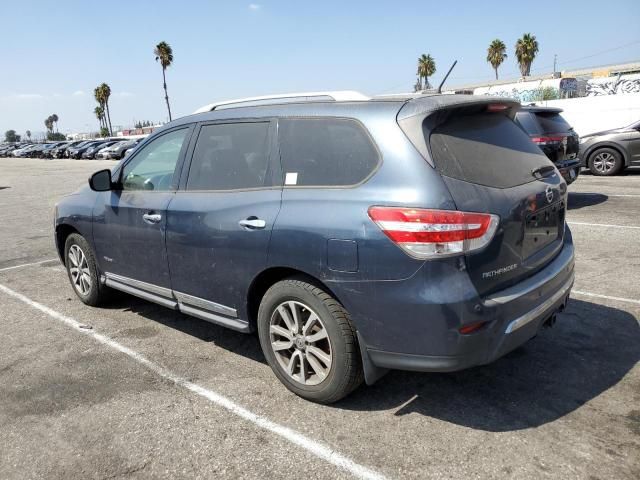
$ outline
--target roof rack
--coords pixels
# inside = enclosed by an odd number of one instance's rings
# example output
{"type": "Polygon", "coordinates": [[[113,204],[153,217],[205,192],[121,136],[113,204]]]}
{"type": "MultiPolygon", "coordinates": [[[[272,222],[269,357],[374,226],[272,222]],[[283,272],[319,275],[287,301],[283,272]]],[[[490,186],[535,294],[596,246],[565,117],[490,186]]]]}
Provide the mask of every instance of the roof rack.
{"type": "Polygon", "coordinates": [[[327,100],[339,102],[340,101],[362,101],[371,100],[367,96],[355,91],[329,91],[325,92],[314,92],[292,93],[252,97],[217,102],[202,107],[195,111],[194,114],[212,111],[218,109],[227,107],[232,109],[236,106],[255,106],[253,105],[241,105],[244,104],[268,104],[278,100],[307,101],[316,101],[327,100]]]}

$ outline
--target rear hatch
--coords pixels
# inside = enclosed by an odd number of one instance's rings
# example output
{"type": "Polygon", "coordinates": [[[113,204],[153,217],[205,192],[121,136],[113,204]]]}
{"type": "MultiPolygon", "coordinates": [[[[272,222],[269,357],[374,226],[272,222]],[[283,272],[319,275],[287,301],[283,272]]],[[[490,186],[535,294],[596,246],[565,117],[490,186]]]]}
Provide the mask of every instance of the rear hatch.
{"type": "Polygon", "coordinates": [[[541,149],[550,160],[560,167],[572,163],[577,160],[579,149],[579,137],[566,120],[562,117],[560,109],[542,108],[538,109],[530,109],[518,113],[516,120],[520,125],[529,135],[532,141],[541,148],[541,149]]]}
{"type": "MultiPolygon", "coordinates": [[[[519,105],[511,101],[488,99],[466,100],[462,105],[456,105],[454,99],[449,109],[437,108],[432,115],[427,114],[421,124],[425,149],[422,153],[441,175],[459,211],[489,213],[499,216],[500,222],[493,239],[483,250],[466,254],[466,267],[472,281],[481,295],[486,295],[507,287],[525,279],[543,268],[558,254],[563,242],[566,204],[566,184],[548,159],[512,119],[519,105]]],[[[399,116],[399,122],[403,129],[410,125],[399,116]]]]}

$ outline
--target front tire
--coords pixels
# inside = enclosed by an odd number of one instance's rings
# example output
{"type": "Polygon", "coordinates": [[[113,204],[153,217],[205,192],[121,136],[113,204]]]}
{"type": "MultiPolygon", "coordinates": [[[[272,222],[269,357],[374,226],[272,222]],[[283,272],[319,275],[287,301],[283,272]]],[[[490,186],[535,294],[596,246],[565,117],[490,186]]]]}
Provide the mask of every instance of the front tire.
{"type": "Polygon", "coordinates": [[[600,148],[591,154],[589,164],[589,168],[592,174],[599,176],[610,176],[618,174],[624,168],[624,162],[622,157],[618,151],[610,148],[600,148]]]}
{"type": "Polygon", "coordinates": [[[97,306],[105,302],[109,296],[109,288],[100,284],[97,266],[93,252],[86,239],[77,233],[73,233],[67,237],[65,244],[65,264],[70,282],[74,291],[83,303],[92,306],[97,306]]]}
{"type": "Polygon", "coordinates": [[[300,278],[292,278],[278,282],[267,290],[260,304],[257,323],[261,346],[268,363],[279,380],[292,392],[311,401],[326,404],[336,402],[356,389],[363,382],[363,372],[356,334],[347,312],[337,300],[324,290],[300,278]]]}

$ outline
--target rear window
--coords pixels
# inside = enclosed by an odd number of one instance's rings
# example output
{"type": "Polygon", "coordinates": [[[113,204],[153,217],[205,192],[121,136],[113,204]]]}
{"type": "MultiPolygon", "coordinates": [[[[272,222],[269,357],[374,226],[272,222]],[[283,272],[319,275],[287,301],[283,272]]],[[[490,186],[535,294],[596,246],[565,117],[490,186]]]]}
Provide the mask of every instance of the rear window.
{"type": "Polygon", "coordinates": [[[546,113],[536,112],[535,116],[541,128],[543,133],[556,133],[567,132],[571,130],[572,128],[560,114],[556,113],[546,113]]]}
{"type": "Polygon", "coordinates": [[[354,120],[335,118],[325,118],[321,119],[283,119],[279,121],[279,134],[282,165],[284,169],[285,186],[345,186],[358,184],[370,176],[379,163],[379,155],[369,136],[362,126],[354,120]]]}
{"type": "Polygon", "coordinates": [[[494,113],[455,117],[432,131],[430,138],[431,151],[436,168],[443,175],[469,182],[497,188],[508,188],[536,180],[531,172],[539,167],[551,165],[548,159],[536,145],[532,143],[527,134],[506,116],[494,113]]]}

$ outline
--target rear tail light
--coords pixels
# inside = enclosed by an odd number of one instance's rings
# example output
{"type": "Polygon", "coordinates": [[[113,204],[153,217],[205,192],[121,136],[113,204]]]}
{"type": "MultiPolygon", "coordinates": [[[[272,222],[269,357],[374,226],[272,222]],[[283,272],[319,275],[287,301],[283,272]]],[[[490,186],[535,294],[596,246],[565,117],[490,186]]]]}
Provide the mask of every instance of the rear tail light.
{"type": "Polygon", "coordinates": [[[483,248],[492,240],[500,220],[497,215],[482,213],[472,213],[444,210],[434,210],[394,207],[383,207],[375,206],[368,209],[369,216],[382,230],[387,236],[410,256],[420,259],[438,258],[448,256],[473,252],[483,248]]]}
{"type": "Polygon", "coordinates": [[[534,136],[530,138],[532,139],[531,140],[538,145],[547,145],[561,142],[567,137],[563,136],[534,136]]]}

